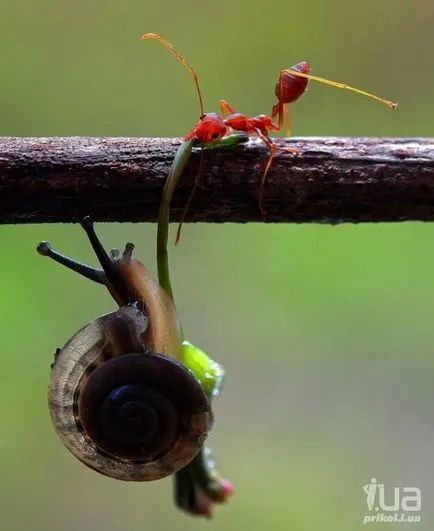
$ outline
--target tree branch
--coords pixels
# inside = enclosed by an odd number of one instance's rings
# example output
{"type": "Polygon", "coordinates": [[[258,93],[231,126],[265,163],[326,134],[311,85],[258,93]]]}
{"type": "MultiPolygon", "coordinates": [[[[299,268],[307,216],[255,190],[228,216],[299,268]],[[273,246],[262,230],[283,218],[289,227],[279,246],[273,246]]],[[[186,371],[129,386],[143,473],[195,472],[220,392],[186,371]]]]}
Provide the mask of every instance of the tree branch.
{"type": "MultiPolygon", "coordinates": [[[[266,217],[261,216],[258,207],[259,184],[268,152],[258,140],[251,140],[233,149],[206,151],[205,170],[186,221],[231,222],[263,221],[268,222],[323,222],[327,223],[417,220],[434,220],[434,138],[293,138],[276,142],[300,149],[301,155],[295,158],[287,154],[278,154],[267,178],[265,196],[266,217]]],[[[88,213],[97,221],[155,221],[164,183],[180,141],[176,139],[142,138],[0,138],[0,223],[76,222],[88,213]]],[[[198,165],[199,150],[195,150],[174,196],[171,221],[178,220],[191,189],[198,165]]]]}

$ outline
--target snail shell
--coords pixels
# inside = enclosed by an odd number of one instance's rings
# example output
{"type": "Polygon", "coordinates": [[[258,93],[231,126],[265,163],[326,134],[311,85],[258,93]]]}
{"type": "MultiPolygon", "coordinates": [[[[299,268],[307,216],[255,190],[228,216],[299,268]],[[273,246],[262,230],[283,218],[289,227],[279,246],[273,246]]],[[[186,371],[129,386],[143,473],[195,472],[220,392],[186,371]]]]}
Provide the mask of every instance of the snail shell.
{"type": "Polygon", "coordinates": [[[55,356],[51,374],[48,399],[51,418],[58,435],[69,450],[81,461],[91,468],[107,476],[128,481],[147,481],[163,478],[186,466],[199,452],[209,429],[211,413],[209,402],[198,380],[178,360],[182,359],[182,336],[180,322],[173,302],[153,279],[142,263],[132,257],[134,246],[128,243],[122,255],[117,251],[107,254],[97,236],[91,218],[83,219],[82,225],[101,264],[102,270],[89,267],[54,251],[48,242],[40,242],[38,252],[95,282],[105,285],[120,307],[117,311],[103,316],[91,322],[78,331],[55,356]]]}
{"type": "Polygon", "coordinates": [[[142,338],[147,328],[147,320],[144,314],[134,307],[123,307],[88,324],[76,333],[58,353],[52,371],[49,393],[49,409],[55,429],[65,445],[77,458],[88,466],[108,476],[122,480],[143,481],[159,479],[171,474],[188,464],[201,448],[209,426],[210,408],[208,401],[199,383],[189,371],[175,360],[142,350],[142,338]]]}

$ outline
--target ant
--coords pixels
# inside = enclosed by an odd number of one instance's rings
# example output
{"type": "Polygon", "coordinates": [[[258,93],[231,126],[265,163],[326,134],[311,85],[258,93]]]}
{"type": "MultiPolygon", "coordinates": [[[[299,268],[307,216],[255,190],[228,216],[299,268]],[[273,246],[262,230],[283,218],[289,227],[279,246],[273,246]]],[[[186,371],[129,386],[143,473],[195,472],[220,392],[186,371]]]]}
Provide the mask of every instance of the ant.
{"type": "MultiPolygon", "coordinates": [[[[290,130],[287,105],[296,101],[306,92],[309,80],[317,81],[338,88],[354,92],[368,97],[384,104],[395,110],[398,105],[375,95],[342,83],[332,81],[312,75],[310,65],[306,62],[300,62],[289,68],[280,71],[279,79],[275,87],[277,102],[273,107],[270,116],[262,114],[254,117],[250,117],[244,114],[236,112],[229,103],[224,100],[220,100],[220,116],[216,113],[205,113],[198,75],[192,67],[180,53],[167,41],[161,35],[154,33],[145,33],[139,39],[144,40],[151,39],[156,40],[172,53],[179,62],[184,65],[190,73],[195,84],[199,100],[200,112],[200,119],[193,128],[184,138],[186,142],[194,139],[198,145],[216,144],[232,130],[259,137],[269,150],[269,156],[261,179],[258,205],[262,215],[266,215],[263,203],[264,184],[276,153],[281,152],[289,153],[295,156],[300,154],[298,149],[279,146],[275,144],[268,134],[272,132],[278,132],[284,127],[289,137],[290,130]],[[272,121],[277,117],[277,122],[272,121]]],[[[203,163],[201,159],[194,187],[185,207],[177,233],[176,242],[179,241],[181,227],[192,197],[197,186],[197,180],[202,168],[203,163]]]]}

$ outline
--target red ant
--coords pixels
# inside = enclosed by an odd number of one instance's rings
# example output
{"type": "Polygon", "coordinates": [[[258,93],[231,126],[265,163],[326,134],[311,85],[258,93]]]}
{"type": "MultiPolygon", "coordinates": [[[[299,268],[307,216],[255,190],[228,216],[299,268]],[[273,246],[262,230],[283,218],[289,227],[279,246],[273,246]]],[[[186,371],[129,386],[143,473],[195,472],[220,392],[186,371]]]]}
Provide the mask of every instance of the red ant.
{"type": "MultiPolygon", "coordinates": [[[[139,38],[157,40],[173,54],[189,71],[195,84],[199,99],[200,111],[200,118],[192,130],[184,138],[184,142],[195,138],[199,144],[217,143],[232,130],[257,135],[268,148],[270,153],[261,179],[258,203],[261,213],[266,214],[263,205],[263,194],[266,177],[277,152],[284,152],[296,155],[300,154],[299,149],[277,146],[269,136],[269,132],[279,132],[285,124],[288,136],[290,132],[286,106],[298,100],[307,89],[308,81],[313,80],[364,95],[385,104],[391,108],[396,110],[397,104],[378,97],[373,94],[354,88],[344,84],[317,77],[310,74],[311,68],[307,62],[300,62],[288,69],[281,70],[275,89],[275,93],[278,101],[273,107],[270,116],[260,115],[252,117],[237,112],[224,100],[220,100],[220,110],[221,116],[215,113],[204,113],[203,101],[199,83],[199,79],[195,71],[179,52],[159,34],[151,33],[145,33],[139,38]],[[277,115],[278,123],[273,122],[277,115]]],[[[176,241],[179,241],[180,229],[192,196],[197,184],[197,179],[184,211],[177,235],[176,241]]]]}

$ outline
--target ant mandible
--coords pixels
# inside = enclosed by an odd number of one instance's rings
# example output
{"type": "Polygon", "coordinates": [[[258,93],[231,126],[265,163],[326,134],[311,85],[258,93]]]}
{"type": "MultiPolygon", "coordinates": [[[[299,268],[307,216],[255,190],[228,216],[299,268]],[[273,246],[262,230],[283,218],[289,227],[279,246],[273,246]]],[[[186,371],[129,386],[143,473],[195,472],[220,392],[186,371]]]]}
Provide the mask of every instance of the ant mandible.
{"type": "MultiPolygon", "coordinates": [[[[232,130],[258,136],[269,150],[269,156],[261,179],[258,203],[262,215],[266,214],[263,204],[263,196],[265,181],[275,155],[279,152],[285,152],[296,156],[300,153],[298,149],[279,146],[275,144],[268,134],[272,132],[278,132],[284,127],[289,137],[290,132],[287,105],[296,101],[306,92],[309,79],[316,81],[338,88],[354,92],[368,97],[384,104],[393,109],[397,109],[397,104],[389,101],[367,92],[350,86],[346,84],[328,80],[310,74],[311,69],[309,64],[303,61],[287,69],[281,70],[275,89],[277,102],[273,107],[270,116],[262,114],[254,117],[250,117],[244,114],[235,112],[231,105],[224,100],[220,100],[220,116],[216,113],[205,113],[198,75],[182,55],[167,41],[161,35],[154,33],[145,33],[139,38],[143,40],[152,39],[159,42],[174,55],[177,60],[187,68],[191,75],[195,84],[199,100],[200,112],[200,119],[189,133],[184,137],[184,141],[195,139],[200,144],[217,143],[232,130]],[[277,123],[273,121],[278,116],[277,123]]],[[[183,220],[192,196],[191,194],[182,217],[183,220]]],[[[179,240],[181,221],[178,231],[176,241],[179,240]]],[[[193,194],[197,184],[197,178],[192,192],[193,194]]]]}

